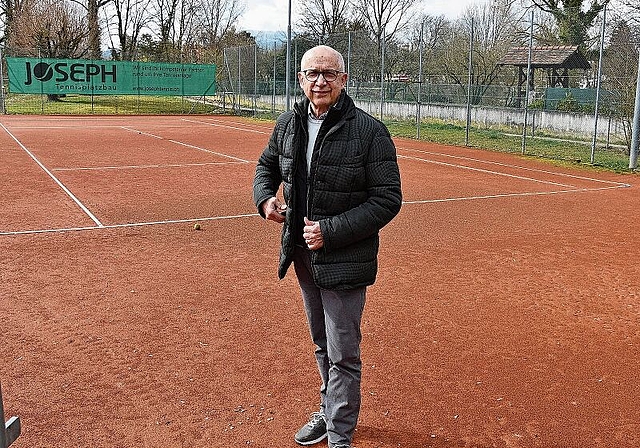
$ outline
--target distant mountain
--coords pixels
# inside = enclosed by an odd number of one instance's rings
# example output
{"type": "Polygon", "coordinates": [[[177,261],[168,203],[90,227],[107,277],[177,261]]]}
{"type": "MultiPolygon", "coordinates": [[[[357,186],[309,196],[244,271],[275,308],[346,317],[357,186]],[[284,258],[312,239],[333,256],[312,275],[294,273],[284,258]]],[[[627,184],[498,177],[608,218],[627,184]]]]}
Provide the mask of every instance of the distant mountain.
{"type": "Polygon", "coordinates": [[[286,44],[287,39],[287,35],[286,31],[269,31],[251,30],[247,30],[251,35],[255,37],[257,45],[261,48],[270,49],[268,48],[273,48],[274,44],[278,47],[286,44]]]}

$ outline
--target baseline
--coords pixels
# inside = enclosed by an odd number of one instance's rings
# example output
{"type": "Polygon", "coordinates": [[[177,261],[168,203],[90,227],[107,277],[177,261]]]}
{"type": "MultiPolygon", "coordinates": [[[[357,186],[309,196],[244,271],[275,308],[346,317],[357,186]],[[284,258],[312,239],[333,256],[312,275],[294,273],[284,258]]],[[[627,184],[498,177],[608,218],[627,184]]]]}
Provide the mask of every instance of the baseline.
{"type": "Polygon", "coordinates": [[[529,191],[513,193],[500,193],[485,195],[464,196],[444,198],[411,200],[403,201],[403,204],[421,204],[460,201],[466,201],[518,197],[537,196],[606,190],[631,187],[631,184],[570,174],[499,162],[469,157],[403,147],[398,147],[398,151],[408,151],[417,152],[422,154],[472,162],[480,164],[484,164],[541,174],[546,176],[563,177],[569,180],[577,180],[585,182],[592,182],[600,185],[583,187],[570,183],[562,183],[547,179],[508,173],[507,172],[471,166],[460,163],[448,162],[422,157],[398,154],[398,158],[449,167],[456,169],[462,169],[480,173],[516,179],[530,182],[559,187],[561,189],[545,191],[529,191]]]}
{"type": "MultiPolygon", "coordinates": [[[[474,162],[484,164],[492,165],[526,171],[530,171],[554,176],[565,177],[572,179],[615,185],[622,188],[632,187],[631,184],[576,175],[528,167],[520,165],[515,165],[502,162],[493,161],[464,156],[450,154],[404,147],[398,147],[399,150],[416,152],[424,154],[474,162]]],[[[451,166],[463,168],[468,167],[465,165],[449,164],[451,166]]],[[[416,158],[430,163],[431,159],[416,158]]],[[[435,160],[433,163],[437,163],[435,160]]],[[[444,161],[442,164],[446,164],[444,161]]]]}
{"type": "Polygon", "coordinates": [[[131,228],[147,226],[175,224],[213,221],[257,217],[261,216],[257,213],[250,213],[244,214],[198,218],[193,218],[173,220],[156,221],[103,225],[99,227],[90,226],[80,227],[58,228],[18,231],[0,231],[0,236],[9,236],[51,233],[58,233],[101,230],[125,228],[131,228]]]}
{"type": "Polygon", "coordinates": [[[197,167],[219,165],[229,165],[246,164],[246,162],[230,161],[232,162],[210,162],[196,163],[174,164],[158,164],[136,165],[125,165],[119,166],[115,165],[111,166],[81,167],[66,168],[64,167],[56,168],[52,168],[51,171],[91,171],[114,170],[141,169],[173,168],[182,168],[197,167]]]}
{"type": "Polygon", "coordinates": [[[40,161],[32,152],[28,150],[17,137],[11,133],[7,127],[1,122],[0,125],[4,130],[37,165],[61,188],[81,209],[98,227],[103,227],[103,225],[83,203],[42,163],[40,161]]]}

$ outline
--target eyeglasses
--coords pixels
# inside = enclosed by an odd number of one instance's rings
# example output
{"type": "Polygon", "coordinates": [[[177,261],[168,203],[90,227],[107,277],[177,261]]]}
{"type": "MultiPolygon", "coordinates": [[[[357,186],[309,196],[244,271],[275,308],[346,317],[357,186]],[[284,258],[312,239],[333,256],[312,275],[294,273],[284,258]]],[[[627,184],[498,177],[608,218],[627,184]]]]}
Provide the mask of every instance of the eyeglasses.
{"type": "Polygon", "coordinates": [[[328,70],[320,71],[311,69],[307,69],[301,71],[301,72],[309,82],[316,82],[319,78],[320,75],[322,75],[325,81],[329,83],[335,81],[339,74],[345,73],[345,72],[334,70],[328,70]]]}

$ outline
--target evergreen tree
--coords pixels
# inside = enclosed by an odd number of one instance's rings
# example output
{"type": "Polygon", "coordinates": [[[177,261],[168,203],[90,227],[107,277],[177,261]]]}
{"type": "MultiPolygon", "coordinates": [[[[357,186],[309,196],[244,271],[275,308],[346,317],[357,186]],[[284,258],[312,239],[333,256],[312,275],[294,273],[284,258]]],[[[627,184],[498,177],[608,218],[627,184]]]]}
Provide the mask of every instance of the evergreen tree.
{"type": "Polygon", "coordinates": [[[542,10],[551,14],[554,18],[558,27],[558,35],[559,43],[565,45],[577,45],[585,48],[585,44],[588,40],[588,31],[591,27],[595,19],[609,1],[610,0],[592,0],[589,9],[583,8],[584,0],[532,0],[535,5],[542,10]]]}

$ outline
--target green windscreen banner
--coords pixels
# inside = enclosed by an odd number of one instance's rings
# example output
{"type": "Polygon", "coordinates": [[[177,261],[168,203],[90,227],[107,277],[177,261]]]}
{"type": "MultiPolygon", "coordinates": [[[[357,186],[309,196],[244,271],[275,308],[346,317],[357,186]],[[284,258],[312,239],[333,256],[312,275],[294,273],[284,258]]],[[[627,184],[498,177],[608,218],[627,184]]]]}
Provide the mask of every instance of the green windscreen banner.
{"type": "Polygon", "coordinates": [[[7,57],[9,92],[31,94],[83,94],[106,95],[159,95],[172,96],[183,95],[198,96],[215,94],[216,65],[212,65],[116,61],[68,59],[18,58],[7,57]]]}

